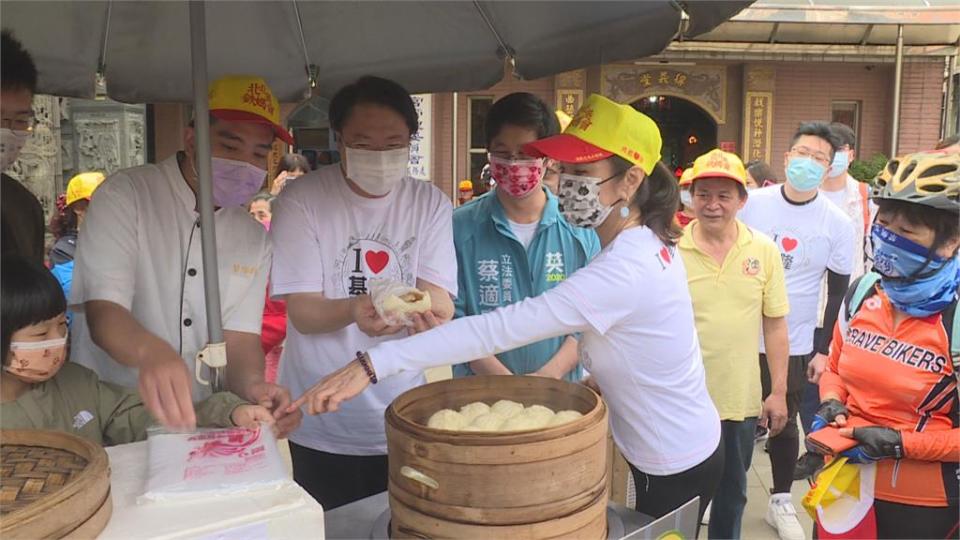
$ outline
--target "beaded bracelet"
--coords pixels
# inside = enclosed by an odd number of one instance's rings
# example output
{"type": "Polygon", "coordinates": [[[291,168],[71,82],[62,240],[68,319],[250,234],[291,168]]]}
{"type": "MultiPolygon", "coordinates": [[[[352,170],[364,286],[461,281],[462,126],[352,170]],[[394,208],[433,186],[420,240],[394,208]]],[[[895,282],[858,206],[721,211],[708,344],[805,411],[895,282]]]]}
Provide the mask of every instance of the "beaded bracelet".
{"type": "Polygon", "coordinates": [[[359,350],[356,354],[356,359],[360,364],[366,374],[370,380],[372,384],[377,384],[378,380],[377,376],[375,372],[372,367],[370,358],[367,353],[359,350]]]}

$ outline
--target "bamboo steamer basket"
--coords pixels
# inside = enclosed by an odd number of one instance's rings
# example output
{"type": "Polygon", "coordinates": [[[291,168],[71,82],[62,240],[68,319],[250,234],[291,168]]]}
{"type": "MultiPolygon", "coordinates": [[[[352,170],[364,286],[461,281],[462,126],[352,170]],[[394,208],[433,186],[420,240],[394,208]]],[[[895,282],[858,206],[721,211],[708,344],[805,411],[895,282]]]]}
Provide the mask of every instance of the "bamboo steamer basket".
{"type": "Polygon", "coordinates": [[[431,538],[535,540],[554,539],[606,539],[607,524],[606,520],[607,496],[604,492],[582,510],[551,520],[513,525],[482,525],[453,521],[424,514],[390,497],[391,514],[393,518],[391,535],[392,539],[431,538]],[[397,513],[402,516],[402,520],[398,520],[397,513]]]}
{"type": "Polygon", "coordinates": [[[107,453],[98,445],[69,433],[41,430],[2,430],[0,434],[0,471],[0,537],[33,539],[44,538],[93,538],[105,528],[112,512],[112,502],[110,496],[110,474],[107,453]]]}
{"type": "Polygon", "coordinates": [[[389,455],[389,486],[393,535],[399,537],[471,537],[550,538],[554,537],[603,538],[606,530],[608,412],[602,398],[583,385],[539,377],[476,376],[442,381],[418,387],[399,396],[386,411],[386,431],[389,455]],[[443,408],[457,409],[477,400],[490,404],[505,398],[528,405],[540,404],[557,411],[568,409],[580,411],[584,416],[567,424],[536,430],[499,433],[446,431],[425,427],[431,414],[443,408]]]}

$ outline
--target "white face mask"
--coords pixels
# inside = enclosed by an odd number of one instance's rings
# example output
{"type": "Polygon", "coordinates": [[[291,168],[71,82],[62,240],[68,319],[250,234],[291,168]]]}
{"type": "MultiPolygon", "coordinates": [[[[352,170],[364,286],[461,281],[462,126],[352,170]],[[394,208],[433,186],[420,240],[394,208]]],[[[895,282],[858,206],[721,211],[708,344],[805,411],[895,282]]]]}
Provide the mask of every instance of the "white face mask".
{"type": "Polygon", "coordinates": [[[377,151],[345,147],[345,164],[346,176],[365,192],[374,196],[383,196],[387,194],[406,176],[409,160],[409,147],[405,147],[391,150],[377,151]]]}
{"type": "Polygon", "coordinates": [[[30,131],[12,130],[8,128],[2,128],[0,131],[0,171],[8,169],[17,159],[22,149],[26,143],[31,133],[30,131]]]}
{"type": "Polygon", "coordinates": [[[683,206],[689,208],[693,208],[693,197],[691,191],[687,189],[682,189],[680,192],[680,200],[683,206]]]}

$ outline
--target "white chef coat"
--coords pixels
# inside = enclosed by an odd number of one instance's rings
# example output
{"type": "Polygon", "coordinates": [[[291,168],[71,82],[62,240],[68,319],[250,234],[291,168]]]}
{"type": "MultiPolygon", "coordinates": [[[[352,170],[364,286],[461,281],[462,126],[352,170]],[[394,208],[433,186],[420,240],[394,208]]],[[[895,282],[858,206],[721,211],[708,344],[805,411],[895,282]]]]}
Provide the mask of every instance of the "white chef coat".
{"type": "MultiPolygon", "coordinates": [[[[200,228],[195,196],[185,181],[175,156],[161,162],[119,171],[107,179],[95,193],[80,231],[70,304],[76,306],[72,326],[71,359],[94,370],[103,380],[131,387],[137,387],[138,370],[118,363],[93,343],[81,304],[93,300],[111,301],[128,309],[143,327],[167,342],[180,353],[192,375],[195,368],[195,354],[208,342],[200,228]]],[[[222,317],[224,330],[260,334],[267,279],[271,260],[271,246],[265,229],[242,208],[220,208],[215,214],[222,317]]],[[[211,394],[210,388],[194,380],[193,397],[199,399],[211,394]]]]}

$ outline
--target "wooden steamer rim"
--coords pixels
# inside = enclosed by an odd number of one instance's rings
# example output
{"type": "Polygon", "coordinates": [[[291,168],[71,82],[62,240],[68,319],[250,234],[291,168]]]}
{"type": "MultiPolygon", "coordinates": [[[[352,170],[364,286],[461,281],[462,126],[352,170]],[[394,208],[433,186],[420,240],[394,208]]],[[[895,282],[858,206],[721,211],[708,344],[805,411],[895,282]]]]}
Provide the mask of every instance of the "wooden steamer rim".
{"type": "MultiPolygon", "coordinates": [[[[607,405],[597,393],[583,385],[559,380],[530,376],[472,376],[430,383],[410,390],[397,397],[386,410],[386,422],[412,437],[437,443],[462,446],[491,447],[515,446],[528,447],[532,452],[521,451],[510,456],[515,462],[542,460],[539,443],[555,445],[559,439],[578,434],[600,421],[607,423],[607,405]],[[505,432],[471,432],[434,429],[425,426],[429,415],[443,408],[458,409],[464,405],[477,401],[489,402],[493,396],[504,396],[495,399],[514,399],[517,392],[525,393],[525,405],[537,404],[551,407],[555,410],[570,409],[582,412],[582,417],[561,425],[533,430],[505,432]],[[443,392],[452,386],[457,392],[443,392]]],[[[499,464],[503,454],[486,456],[480,452],[473,456],[478,464],[499,464]],[[484,461],[483,457],[489,457],[491,461],[484,461]]]]}
{"type": "Polygon", "coordinates": [[[535,377],[501,376],[476,376],[437,382],[410,390],[394,400],[385,415],[390,460],[389,489],[394,532],[402,536],[477,537],[495,533],[520,538],[546,538],[571,536],[602,538],[606,529],[607,476],[605,462],[607,453],[608,409],[600,396],[585,386],[564,381],[535,377]],[[491,405],[501,398],[532,405],[542,405],[555,410],[573,409],[584,415],[566,424],[533,430],[502,432],[466,432],[435,429],[425,426],[430,415],[441,409],[457,409],[476,400],[491,405]],[[574,461],[586,463],[561,481],[544,474],[518,490],[512,482],[529,471],[564,470],[574,461]]]}
{"type": "Polygon", "coordinates": [[[109,459],[103,448],[87,440],[67,433],[44,430],[1,430],[0,443],[5,446],[40,447],[64,451],[79,456],[87,461],[84,469],[58,489],[22,507],[3,515],[0,521],[0,536],[7,538],[59,538],[81,534],[88,537],[95,536],[105,527],[112,512],[112,502],[110,498],[110,478],[109,459]]]}

